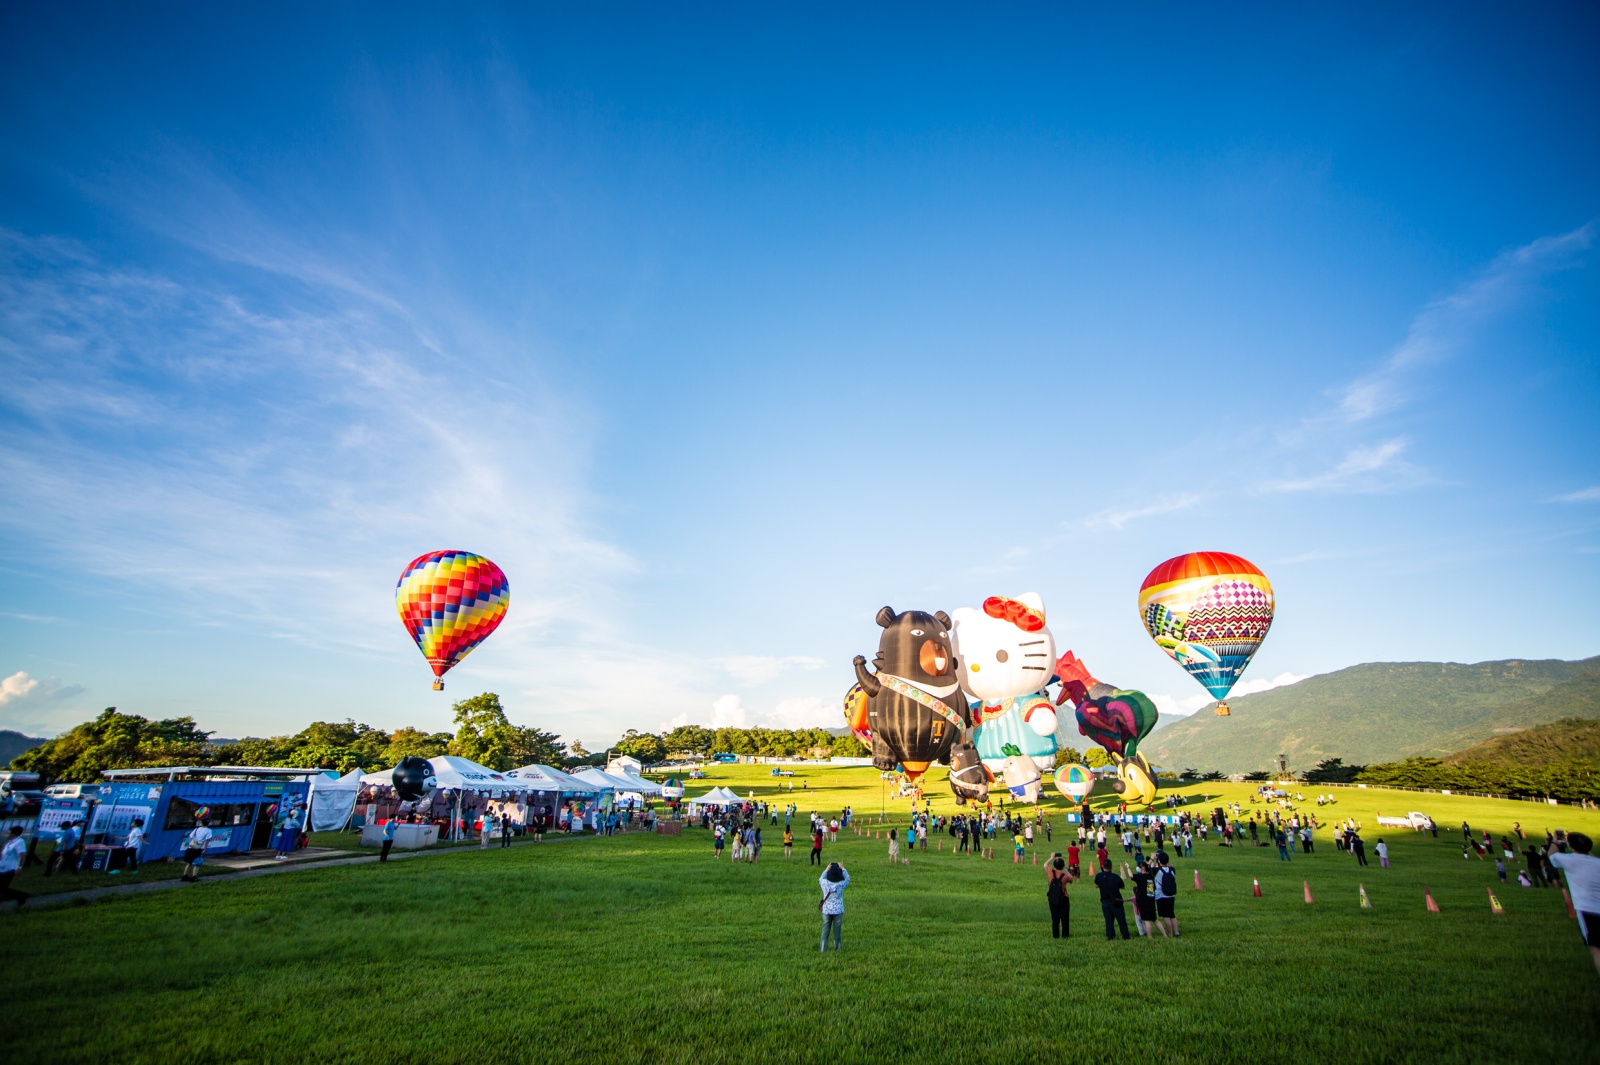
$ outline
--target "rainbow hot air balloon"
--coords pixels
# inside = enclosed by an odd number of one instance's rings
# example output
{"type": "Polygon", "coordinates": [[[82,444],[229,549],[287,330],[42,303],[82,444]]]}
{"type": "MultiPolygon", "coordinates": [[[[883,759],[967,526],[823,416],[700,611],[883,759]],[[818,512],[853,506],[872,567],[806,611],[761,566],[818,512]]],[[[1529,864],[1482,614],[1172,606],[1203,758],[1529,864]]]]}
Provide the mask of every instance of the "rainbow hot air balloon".
{"type": "MultiPolygon", "coordinates": [[[[1195,552],[1170,559],[1153,569],[1141,585],[1138,602],[1141,618],[1153,640],[1219,701],[1225,699],[1267,634],[1274,618],[1274,592],[1266,576],[1253,564],[1238,556],[1221,552],[1195,552]]],[[[1225,703],[1217,711],[1225,714],[1225,703]]]]}
{"type": "Polygon", "coordinates": [[[480,555],[458,550],[444,550],[427,553],[410,562],[401,575],[396,590],[396,603],[401,619],[435,673],[434,690],[443,690],[443,674],[452,668],[494,631],[507,613],[510,586],[501,568],[480,555]]]}
{"type": "Polygon", "coordinates": [[[1071,763],[1055,768],[1054,782],[1061,793],[1076,803],[1082,803],[1093,789],[1095,781],[1092,771],[1088,766],[1080,763],[1071,763]]]}

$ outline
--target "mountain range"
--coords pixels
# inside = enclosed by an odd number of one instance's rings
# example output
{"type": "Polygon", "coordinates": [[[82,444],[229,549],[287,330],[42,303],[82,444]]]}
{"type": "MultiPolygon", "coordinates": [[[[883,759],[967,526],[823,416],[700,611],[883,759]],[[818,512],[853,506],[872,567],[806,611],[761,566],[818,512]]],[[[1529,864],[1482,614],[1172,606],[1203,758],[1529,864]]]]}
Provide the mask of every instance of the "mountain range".
{"type": "Polygon", "coordinates": [[[1470,664],[1430,662],[1368,663],[1309,678],[1295,684],[1229,700],[1232,716],[1216,717],[1214,704],[1187,718],[1163,720],[1139,748],[1151,762],[1169,769],[1195,768],[1233,773],[1273,769],[1281,753],[1292,771],[1301,771],[1326,758],[1341,757],[1346,763],[1365,764],[1393,761],[1414,755],[1444,757],[1489,740],[1564,719],[1600,719],[1600,656],[1579,661],[1514,659],[1470,664]]]}

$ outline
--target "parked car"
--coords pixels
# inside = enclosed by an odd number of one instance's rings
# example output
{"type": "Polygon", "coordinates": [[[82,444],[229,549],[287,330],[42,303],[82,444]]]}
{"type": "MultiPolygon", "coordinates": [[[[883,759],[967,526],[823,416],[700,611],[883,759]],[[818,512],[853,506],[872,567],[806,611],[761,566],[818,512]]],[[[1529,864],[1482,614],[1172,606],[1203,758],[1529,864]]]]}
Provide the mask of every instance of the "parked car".
{"type": "Polygon", "coordinates": [[[1379,815],[1376,820],[1380,826],[1391,827],[1404,827],[1419,831],[1425,831],[1431,829],[1433,825],[1433,819],[1424,813],[1413,811],[1402,817],[1386,817],[1379,815]]]}

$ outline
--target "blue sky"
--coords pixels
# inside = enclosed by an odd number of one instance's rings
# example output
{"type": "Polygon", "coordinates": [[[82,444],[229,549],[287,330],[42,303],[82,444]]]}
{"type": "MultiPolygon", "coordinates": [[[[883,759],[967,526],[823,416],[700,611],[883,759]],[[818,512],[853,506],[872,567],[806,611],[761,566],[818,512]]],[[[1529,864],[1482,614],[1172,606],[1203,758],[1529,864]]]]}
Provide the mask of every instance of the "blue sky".
{"type": "Polygon", "coordinates": [[[1266,684],[1373,660],[1581,657],[1599,653],[1600,499],[1600,19],[1591,6],[1344,12],[848,7],[446,11],[433,5],[225,12],[202,6],[98,12],[9,4],[0,15],[0,678],[0,726],[53,734],[108,704],[153,716],[191,714],[224,736],[289,731],[316,717],[446,728],[450,699],[495,689],[515,719],[594,744],[670,722],[835,725],[853,654],[874,651],[878,607],[948,609],[1032,590],[1043,594],[1056,638],[1105,678],[1191,711],[1204,694],[1144,636],[1134,598],[1148,569],[1187,549],[1233,550],[1261,564],[1279,591],[1278,621],[1245,679],[1266,684]],[[414,555],[451,546],[497,560],[513,586],[508,621],[435,692],[393,609],[393,581],[414,555]]]}

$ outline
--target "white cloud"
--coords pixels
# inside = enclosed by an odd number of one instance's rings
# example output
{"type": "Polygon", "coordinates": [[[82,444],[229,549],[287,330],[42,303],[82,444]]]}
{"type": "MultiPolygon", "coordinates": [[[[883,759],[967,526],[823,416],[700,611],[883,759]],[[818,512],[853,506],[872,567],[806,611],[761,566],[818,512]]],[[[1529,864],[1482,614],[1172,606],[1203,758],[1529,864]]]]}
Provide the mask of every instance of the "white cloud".
{"type": "Polygon", "coordinates": [[[25,698],[39,688],[41,682],[24,671],[20,671],[0,680],[0,707],[4,707],[25,698]]]}
{"type": "Polygon", "coordinates": [[[845,723],[839,702],[813,696],[786,699],[779,701],[773,710],[764,715],[764,723],[774,728],[789,729],[840,727],[845,723]]]}
{"type": "Polygon", "coordinates": [[[1142,507],[1120,508],[1108,508],[1095,513],[1073,524],[1085,530],[1104,530],[1121,531],[1129,524],[1139,520],[1178,512],[1191,508],[1201,502],[1202,497],[1194,494],[1182,494],[1161,499],[1142,507]]]}
{"type": "Polygon", "coordinates": [[[1147,693],[1162,717],[1174,718],[1190,716],[1213,701],[1210,695],[1193,695],[1180,698],[1169,694],[1147,693]]]}
{"type": "MultiPolygon", "coordinates": [[[[1215,701],[1209,694],[1196,694],[1180,698],[1169,694],[1147,693],[1163,717],[1179,718],[1191,716],[1215,701]]],[[[1237,684],[1228,695],[1231,699],[1297,683],[1308,677],[1290,672],[1283,672],[1270,679],[1251,679],[1237,684]]]]}
{"type": "Polygon", "coordinates": [[[1379,444],[1352,448],[1333,469],[1307,477],[1276,482],[1263,486],[1263,491],[1283,493],[1313,491],[1338,492],[1367,492],[1384,491],[1416,484],[1428,479],[1426,473],[1402,458],[1411,442],[1402,436],[1379,444]]]}
{"type": "Polygon", "coordinates": [[[1492,318],[1516,305],[1532,282],[1544,274],[1575,265],[1580,254],[1593,244],[1595,224],[1589,223],[1567,233],[1539,239],[1498,256],[1479,276],[1449,295],[1430,303],[1412,319],[1406,336],[1379,368],[1337,390],[1337,416],[1347,424],[1365,421],[1401,406],[1409,399],[1404,375],[1408,370],[1445,361],[1492,318]]]}
{"type": "Polygon", "coordinates": [[[1297,683],[1306,679],[1310,675],[1300,675],[1285,671],[1269,679],[1255,678],[1241,682],[1234,687],[1230,693],[1229,697],[1234,698],[1257,693],[1297,683]]]}
{"type": "Polygon", "coordinates": [[[822,659],[811,656],[734,656],[715,660],[715,664],[730,675],[748,685],[758,685],[771,680],[790,669],[817,670],[825,664],[822,659]]]}
{"type": "Polygon", "coordinates": [[[1552,502],[1560,502],[1571,503],[1600,501],[1600,486],[1592,486],[1568,494],[1556,497],[1552,502]]]}

